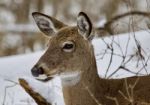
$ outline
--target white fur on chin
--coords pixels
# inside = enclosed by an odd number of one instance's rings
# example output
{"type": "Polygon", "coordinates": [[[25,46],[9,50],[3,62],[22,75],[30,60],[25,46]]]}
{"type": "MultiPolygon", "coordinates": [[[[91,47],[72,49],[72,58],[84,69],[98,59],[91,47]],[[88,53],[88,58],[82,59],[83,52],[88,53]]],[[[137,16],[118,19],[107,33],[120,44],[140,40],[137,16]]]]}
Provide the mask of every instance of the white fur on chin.
{"type": "Polygon", "coordinates": [[[77,84],[80,80],[81,74],[81,72],[77,71],[75,72],[71,72],[63,73],[62,72],[60,76],[61,80],[63,86],[73,86],[77,84]]]}
{"type": "MultiPolygon", "coordinates": [[[[62,86],[73,86],[77,84],[80,80],[81,74],[81,72],[77,71],[73,72],[68,72],[62,73],[59,75],[58,76],[60,76],[62,84],[62,86]]],[[[47,75],[43,74],[41,75],[40,75],[37,77],[35,77],[36,79],[41,80],[45,80],[49,77],[47,75]]],[[[57,76],[57,74],[55,76],[51,76],[53,77],[57,76]]]]}

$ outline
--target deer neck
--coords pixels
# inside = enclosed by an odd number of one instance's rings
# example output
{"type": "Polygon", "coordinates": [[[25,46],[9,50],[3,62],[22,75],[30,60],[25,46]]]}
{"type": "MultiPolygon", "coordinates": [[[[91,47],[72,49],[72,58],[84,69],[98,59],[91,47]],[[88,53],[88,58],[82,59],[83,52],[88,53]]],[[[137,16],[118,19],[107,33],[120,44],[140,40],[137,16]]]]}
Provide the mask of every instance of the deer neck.
{"type": "Polygon", "coordinates": [[[75,85],[71,86],[64,86],[63,89],[64,98],[66,105],[93,105],[95,104],[96,105],[95,103],[88,92],[85,88],[87,87],[94,93],[96,93],[97,90],[94,88],[98,87],[95,85],[100,85],[98,84],[100,79],[97,71],[96,61],[95,59],[94,52],[92,51],[90,56],[88,56],[92,58],[89,58],[91,62],[90,61],[89,67],[86,67],[82,68],[86,70],[80,74],[80,78],[79,80],[75,85]]]}
{"type": "Polygon", "coordinates": [[[64,99],[66,105],[96,105],[100,104],[111,105],[107,103],[109,103],[114,102],[109,99],[106,98],[106,96],[112,96],[116,94],[117,94],[118,90],[118,86],[119,87],[123,86],[119,84],[122,83],[119,81],[103,79],[99,77],[97,70],[96,61],[94,55],[93,55],[91,59],[92,59],[90,65],[81,75],[79,82],[72,86],[63,87],[63,91],[64,99]],[[95,101],[95,99],[97,100],[99,101],[95,101]],[[98,102],[100,103],[97,103],[98,102]]]}
{"type": "Polygon", "coordinates": [[[87,71],[86,69],[82,74],[80,82],[80,84],[83,84],[89,87],[93,85],[94,87],[97,80],[98,82],[100,78],[99,77],[97,69],[95,57],[94,58],[93,56],[92,61],[90,65],[88,69],[87,67],[87,71]]]}
{"type": "Polygon", "coordinates": [[[97,69],[96,61],[94,53],[94,50],[92,46],[91,45],[92,49],[91,47],[92,51],[91,49],[89,54],[91,55],[88,55],[90,60],[88,61],[90,61],[87,68],[85,68],[87,69],[83,71],[85,72],[83,72],[81,77],[80,84],[83,84],[89,87],[93,86],[91,85],[95,86],[97,80],[98,82],[100,78],[99,77],[97,69]]]}

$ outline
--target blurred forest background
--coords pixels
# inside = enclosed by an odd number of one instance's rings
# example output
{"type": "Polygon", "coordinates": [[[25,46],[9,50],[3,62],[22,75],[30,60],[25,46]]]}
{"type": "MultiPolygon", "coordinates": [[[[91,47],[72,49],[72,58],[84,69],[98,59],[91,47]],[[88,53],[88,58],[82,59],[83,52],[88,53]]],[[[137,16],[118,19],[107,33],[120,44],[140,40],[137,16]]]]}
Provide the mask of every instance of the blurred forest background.
{"type": "MultiPolygon", "coordinates": [[[[32,52],[44,49],[46,43],[46,39],[40,34],[43,34],[39,31],[32,18],[31,13],[36,11],[37,12],[41,12],[51,16],[55,17],[60,20],[67,24],[75,24],[77,15],[80,11],[82,11],[86,12],[91,19],[95,27],[102,27],[102,26],[106,21],[110,21],[113,17],[118,15],[132,11],[139,11],[150,12],[150,0],[0,0],[0,57],[4,56],[20,54],[32,52]]],[[[136,31],[143,30],[150,28],[150,22],[149,18],[145,18],[144,16],[134,18],[137,22],[133,25],[136,25],[136,31]]],[[[129,19],[124,19],[124,22],[122,19],[120,22],[122,24],[122,27],[118,25],[119,22],[117,22],[116,21],[117,25],[112,25],[116,28],[114,29],[116,33],[121,33],[130,31],[130,25],[129,27],[130,22],[129,19]]]]}

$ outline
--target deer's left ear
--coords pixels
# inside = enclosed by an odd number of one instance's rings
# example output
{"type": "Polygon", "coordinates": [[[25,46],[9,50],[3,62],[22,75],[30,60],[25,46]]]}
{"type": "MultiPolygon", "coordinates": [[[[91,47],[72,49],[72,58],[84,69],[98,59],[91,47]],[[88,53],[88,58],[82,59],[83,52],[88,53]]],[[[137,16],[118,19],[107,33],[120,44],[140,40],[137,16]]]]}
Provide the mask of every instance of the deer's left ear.
{"type": "Polygon", "coordinates": [[[60,29],[66,26],[68,25],[66,25],[53,17],[49,16],[46,15],[38,12],[33,12],[32,15],[36,23],[39,28],[44,34],[44,35],[49,37],[50,36],[55,35],[58,31],[60,29]]]}
{"type": "Polygon", "coordinates": [[[82,36],[88,39],[90,36],[92,29],[92,24],[89,18],[84,12],[80,12],[78,15],[77,19],[77,23],[78,31],[81,35],[84,35],[82,36]]]}

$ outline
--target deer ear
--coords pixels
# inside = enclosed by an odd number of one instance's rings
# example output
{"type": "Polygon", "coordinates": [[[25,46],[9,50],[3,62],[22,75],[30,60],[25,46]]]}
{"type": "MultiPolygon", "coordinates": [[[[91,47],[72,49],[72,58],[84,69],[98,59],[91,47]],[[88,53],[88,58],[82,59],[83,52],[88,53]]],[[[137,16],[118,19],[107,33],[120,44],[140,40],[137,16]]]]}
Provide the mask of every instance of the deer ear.
{"type": "Polygon", "coordinates": [[[54,35],[57,31],[63,27],[67,26],[66,25],[54,18],[38,12],[33,12],[32,15],[39,29],[47,36],[54,35]]]}
{"type": "Polygon", "coordinates": [[[92,24],[89,18],[84,12],[81,12],[78,14],[77,21],[78,32],[86,38],[89,38],[92,30],[92,24]]]}

